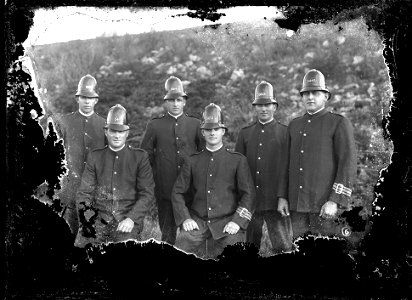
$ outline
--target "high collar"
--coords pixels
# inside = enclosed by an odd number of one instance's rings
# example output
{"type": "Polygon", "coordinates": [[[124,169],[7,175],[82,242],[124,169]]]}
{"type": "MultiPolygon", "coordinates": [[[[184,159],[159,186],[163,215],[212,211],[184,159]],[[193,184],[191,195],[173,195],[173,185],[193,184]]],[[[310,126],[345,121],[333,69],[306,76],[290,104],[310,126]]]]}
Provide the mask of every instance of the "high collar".
{"type": "Polygon", "coordinates": [[[171,114],[170,113],[169,111],[168,114],[172,117],[177,120],[179,117],[183,115],[183,112],[177,116],[175,116],[171,114]]]}
{"type": "Polygon", "coordinates": [[[110,146],[108,146],[110,150],[116,153],[117,153],[124,149],[126,145],[125,143],[122,147],[122,148],[115,150],[109,145],[110,146]]]}
{"type": "Polygon", "coordinates": [[[325,111],[325,107],[322,108],[317,111],[313,113],[306,112],[310,115],[313,116],[323,111],[324,109],[325,111]]]}
{"type": "Polygon", "coordinates": [[[93,111],[89,114],[85,114],[79,110],[78,111],[81,115],[85,117],[89,117],[93,115],[94,113],[94,111],[93,111]]]}
{"type": "Polygon", "coordinates": [[[259,119],[258,122],[259,123],[263,126],[267,125],[267,124],[271,123],[275,120],[273,117],[272,119],[266,122],[261,122],[259,119]]]}
{"type": "Polygon", "coordinates": [[[206,145],[206,149],[210,152],[213,153],[217,152],[223,148],[223,143],[218,149],[214,150],[209,149],[206,145]]]}

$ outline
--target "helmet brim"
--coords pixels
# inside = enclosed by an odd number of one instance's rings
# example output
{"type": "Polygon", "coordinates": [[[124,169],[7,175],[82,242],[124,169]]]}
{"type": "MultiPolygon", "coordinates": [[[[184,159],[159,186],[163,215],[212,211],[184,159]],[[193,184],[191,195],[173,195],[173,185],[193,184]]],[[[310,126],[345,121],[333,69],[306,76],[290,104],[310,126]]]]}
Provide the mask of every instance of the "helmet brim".
{"type": "Polygon", "coordinates": [[[76,91],[78,92],[74,95],[77,96],[81,96],[91,98],[98,98],[99,96],[96,92],[86,91],[85,91],[79,90],[81,91],[76,91]]]}
{"type": "Polygon", "coordinates": [[[227,127],[222,124],[216,123],[203,123],[205,124],[201,124],[200,128],[203,129],[213,129],[222,128],[227,129],[227,127]]]}
{"type": "Polygon", "coordinates": [[[327,88],[317,87],[307,87],[300,90],[300,95],[303,96],[303,92],[312,91],[323,91],[328,93],[328,101],[331,97],[331,94],[329,90],[327,88]]]}
{"type": "Polygon", "coordinates": [[[273,98],[258,98],[253,101],[252,105],[256,105],[261,104],[261,105],[268,104],[273,104],[278,105],[277,101],[273,98]]]}
{"type": "Polygon", "coordinates": [[[116,124],[107,124],[103,127],[106,129],[110,129],[118,131],[125,131],[130,129],[128,125],[116,124]]]}
{"type": "Polygon", "coordinates": [[[180,97],[184,97],[186,101],[187,97],[188,96],[184,93],[179,92],[177,93],[170,93],[166,94],[166,96],[164,98],[165,102],[167,100],[172,100],[176,99],[180,97]]]}

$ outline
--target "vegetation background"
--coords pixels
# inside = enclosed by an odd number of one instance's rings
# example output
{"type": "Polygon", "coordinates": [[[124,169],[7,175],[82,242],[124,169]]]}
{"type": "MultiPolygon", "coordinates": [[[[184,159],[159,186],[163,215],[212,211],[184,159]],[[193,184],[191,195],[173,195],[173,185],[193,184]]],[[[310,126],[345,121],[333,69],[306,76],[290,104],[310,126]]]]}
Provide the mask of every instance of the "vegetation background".
{"type": "MultiPolygon", "coordinates": [[[[221,105],[229,131],[225,136],[225,142],[228,148],[233,148],[240,128],[255,119],[251,103],[256,85],[264,79],[273,85],[279,106],[275,116],[278,120],[287,125],[292,119],[304,113],[299,92],[305,72],[313,68],[320,70],[325,76],[333,97],[327,103],[335,112],[349,117],[354,127],[358,158],[357,181],[353,195],[356,202],[362,209],[360,213],[365,219],[371,215],[374,198],[374,185],[378,182],[380,170],[389,164],[393,146],[382,134],[382,117],[389,112],[389,104],[392,94],[388,72],[382,54],[383,46],[377,33],[368,30],[361,20],[337,24],[314,24],[302,26],[298,33],[291,35],[269,20],[254,24],[232,24],[178,31],[152,32],[143,34],[108,37],[103,36],[92,40],[70,42],[39,46],[29,49],[29,54],[34,63],[41,101],[46,112],[43,122],[51,115],[58,113],[68,113],[77,109],[75,94],[79,79],[86,74],[92,74],[98,81],[99,100],[95,111],[104,116],[112,105],[119,103],[127,109],[131,126],[129,142],[138,148],[150,117],[163,113],[164,82],[169,76],[174,75],[182,79],[189,97],[185,111],[200,118],[203,108],[211,102],[221,105]]],[[[146,220],[143,238],[161,238],[157,222],[157,211],[153,207],[152,214],[146,220]]],[[[270,255],[270,242],[265,231],[260,252],[263,256],[270,255]]]]}

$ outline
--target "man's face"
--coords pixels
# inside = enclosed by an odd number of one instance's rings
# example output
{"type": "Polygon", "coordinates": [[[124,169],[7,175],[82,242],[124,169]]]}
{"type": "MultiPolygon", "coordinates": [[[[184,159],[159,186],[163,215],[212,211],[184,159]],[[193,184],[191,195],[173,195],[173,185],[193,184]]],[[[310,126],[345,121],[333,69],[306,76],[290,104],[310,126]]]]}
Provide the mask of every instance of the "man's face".
{"type": "Polygon", "coordinates": [[[77,102],[79,106],[79,109],[82,113],[87,114],[94,112],[94,107],[98,101],[98,98],[91,98],[82,96],[78,96],[77,98],[77,102]]]}
{"type": "Polygon", "coordinates": [[[167,100],[164,102],[166,109],[171,115],[176,116],[181,114],[186,103],[186,100],[182,97],[177,97],[179,98],[167,100]]]}
{"type": "Polygon", "coordinates": [[[264,123],[272,119],[276,110],[276,105],[272,103],[267,103],[269,104],[258,104],[254,105],[259,121],[263,122],[264,123]]]}
{"type": "Polygon", "coordinates": [[[328,98],[328,93],[324,91],[307,91],[302,93],[302,97],[303,103],[308,113],[314,113],[321,109],[325,107],[325,103],[327,102],[328,98]]]}
{"type": "Polygon", "coordinates": [[[129,130],[124,131],[120,131],[108,128],[109,129],[105,129],[105,134],[107,138],[109,146],[113,149],[116,150],[122,148],[125,143],[129,133],[129,130]]]}
{"type": "Polygon", "coordinates": [[[225,133],[225,129],[223,128],[216,128],[212,129],[202,129],[202,134],[205,138],[206,142],[206,146],[207,146],[210,148],[217,147],[221,145],[223,136],[225,133]]]}

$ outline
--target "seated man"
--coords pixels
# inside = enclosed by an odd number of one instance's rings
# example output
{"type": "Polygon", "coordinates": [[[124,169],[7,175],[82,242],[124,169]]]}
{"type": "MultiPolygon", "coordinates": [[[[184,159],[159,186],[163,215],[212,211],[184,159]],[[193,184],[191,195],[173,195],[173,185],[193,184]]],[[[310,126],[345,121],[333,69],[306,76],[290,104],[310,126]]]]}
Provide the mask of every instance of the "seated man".
{"type": "Polygon", "coordinates": [[[122,241],[130,239],[138,239],[143,226],[143,220],[154,200],[154,183],[148,155],[144,150],[133,148],[129,145],[125,145],[129,130],[127,123],[127,111],[120,105],[115,105],[109,111],[104,131],[108,141],[108,146],[92,151],[89,155],[79,190],[77,194],[77,202],[79,209],[79,216],[81,223],[81,234],[85,237],[91,237],[95,238],[94,242],[101,243],[122,241]]]}
{"type": "Polygon", "coordinates": [[[252,216],[255,198],[255,190],[246,157],[239,153],[230,152],[223,148],[222,138],[227,129],[222,122],[222,117],[220,107],[212,103],[205,108],[201,125],[201,130],[206,142],[206,149],[189,157],[175,183],[172,194],[172,202],[176,224],[181,228],[175,246],[187,252],[206,258],[215,258],[222,252],[225,246],[239,242],[245,242],[245,231],[252,216]],[[209,242],[211,247],[207,247],[209,242]]]}

